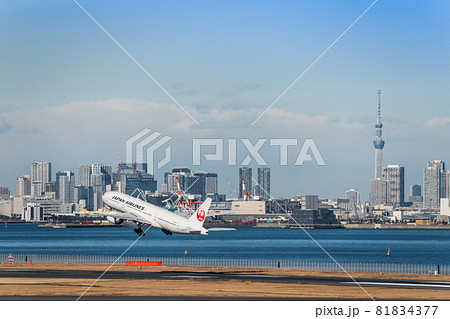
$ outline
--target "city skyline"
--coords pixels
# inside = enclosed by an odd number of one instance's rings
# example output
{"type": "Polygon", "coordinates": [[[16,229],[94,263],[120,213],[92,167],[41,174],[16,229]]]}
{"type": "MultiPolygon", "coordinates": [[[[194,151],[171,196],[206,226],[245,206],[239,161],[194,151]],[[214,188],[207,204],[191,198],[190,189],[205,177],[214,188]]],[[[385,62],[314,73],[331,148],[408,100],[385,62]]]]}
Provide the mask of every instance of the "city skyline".
{"type": "MultiPolygon", "coordinates": [[[[147,173],[146,164],[140,163],[118,163],[117,172],[113,173],[111,166],[103,164],[82,164],[78,166],[78,175],[69,170],[56,172],[54,182],[51,173],[52,162],[32,162],[30,175],[24,174],[16,178],[15,189],[0,184],[1,189],[8,189],[12,196],[22,197],[27,196],[47,196],[46,192],[55,192],[55,199],[59,199],[63,202],[72,202],[59,198],[68,190],[60,190],[60,183],[65,184],[67,176],[72,188],[83,187],[91,187],[96,192],[104,193],[108,190],[106,185],[117,185],[119,191],[131,194],[136,188],[134,177],[132,188],[121,189],[120,183],[126,185],[126,181],[121,179],[121,174],[145,175],[151,177],[144,180],[148,182],[151,181],[151,192],[176,193],[178,180],[182,191],[189,193],[189,190],[195,189],[192,194],[213,193],[234,197],[235,191],[233,184],[228,181],[228,191],[218,189],[219,176],[216,172],[198,171],[191,171],[188,167],[180,166],[175,167],[169,172],[164,172],[164,179],[156,186],[158,181],[153,179],[153,175],[147,173]],[[35,194],[31,191],[33,171],[35,176],[37,171],[41,171],[40,179],[35,177],[35,183],[43,183],[41,194],[35,194]],[[199,178],[204,180],[193,188],[199,178]],[[16,189],[15,195],[10,191],[16,189]],[[42,171],[46,172],[44,178],[42,171]],[[204,190],[199,192],[199,188],[204,190]]],[[[406,197],[405,174],[405,168],[398,165],[387,165],[382,167],[382,178],[370,182],[384,182],[383,191],[380,192],[382,199],[377,202],[363,201],[369,203],[371,207],[382,204],[397,206],[403,206],[408,203],[407,198],[411,201],[411,197],[424,197],[424,208],[438,208],[440,198],[448,198],[450,187],[449,183],[450,171],[445,169],[445,161],[439,160],[427,161],[427,166],[423,171],[423,185],[410,185],[409,190],[410,198],[406,197]],[[433,199],[433,205],[426,206],[430,196],[434,196],[438,199],[433,199]]],[[[242,180],[248,180],[245,185],[250,184],[253,192],[252,196],[258,196],[262,199],[277,198],[269,195],[271,180],[270,167],[265,166],[257,167],[257,182],[252,175],[253,168],[247,166],[239,168],[236,172],[239,176],[239,199],[244,195],[242,180]],[[266,191],[258,190],[261,185],[266,191]]],[[[357,192],[358,203],[360,199],[360,191],[356,189],[344,190],[344,195],[339,195],[328,197],[317,194],[321,199],[341,199],[349,196],[349,192],[357,192]]],[[[292,196],[307,195],[298,193],[292,196]]]]}
{"type": "MultiPolygon", "coordinates": [[[[351,2],[340,4],[329,1],[299,1],[250,3],[246,2],[208,3],[194,1],[188,5],[182,2],[114,3],[106,7],[100,2],[79,2],[198,120],[198,126],[176,105],[73,3],[22,1],[2,4],[1,40],[5,45],[0,65],[7,76],[0,80],[2,99],[0,106],[0,147],[6,151],[0,159],[1,167],[0,184],[14,190],[16,178],[28,173],[29,162],[52,161],[52,171],[77,171],[79,163],[96,162],[116,167],[117,161],[116,149],[124,159],[126,139],[147,127],[172,137],[173,156],[170,166],[190,165],[193,138],[247,138],[254,144],[261,138],[282,138],[313,139],[327,163],[323,168],[310,161],[299,167],[293,165],[298,149],[289,157],[287,166],[273,165],[277,159],[266,146],[261,151],[272,170],[271,195],[276,197],[307,193],[319,194],[324,197],[344,196],[346,190],[354,188],[360,191],[362,200],[368,200],[369,181],[373,174],[373,129],[377,89],[383,92],[384,163],[405,166],[405,187],[422,183],[422,172],[427,162],[437,159],[450,161],[450,150],[446,147],[450,129],[448,110],[449,93],[445,85],[450,79],[447,56],[450,52],[449,23],[446,14],[450,5],[445,1],[422,2],[414,1],[378,2],[338,41],[334,47],[253,126],[252,122],[372,3],[351,2]]],[[[219,191],[227,190],[226,178],[234,182],[235,171],[248,154],[239,144],[237,166],[211,162],[192,169],[218,172],[221,177],[219,191]]],[[[164,169],[156,171],[156,179],[162,182],[164,169]]],[[[247,166],[257,167],[254,159],[247,166]]]]}

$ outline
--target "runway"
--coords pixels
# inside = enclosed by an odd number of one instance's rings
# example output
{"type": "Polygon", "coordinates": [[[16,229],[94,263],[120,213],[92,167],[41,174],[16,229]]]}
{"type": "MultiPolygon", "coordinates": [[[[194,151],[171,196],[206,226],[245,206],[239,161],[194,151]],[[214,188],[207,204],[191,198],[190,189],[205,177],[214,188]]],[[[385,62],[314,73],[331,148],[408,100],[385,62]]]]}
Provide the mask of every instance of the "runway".
{"type": "MultiPolygon", "coordinates": [[[[355,287],[359,285],[363,287],[393,288],[404,290],[417,289],[450,290],[450,282],[445,281],[389,279],[357,278],[353,281],[350,277],[342,276],[314,276],[292,275],[264,274],[250,269],[244,273],[239,270],[229,269],[225,271],[155,271],[131,270],[112,270],[105,273],[100,280],[141,281],[191,281],[208,283],[233,282],[248,282],[254,284],[258,283],[271,284],[287,284],[303,286],[314,285],[341,287],[355,287]]],[[[44,279],[41,285],[46,286],[45,279],[51,280],[60,279],[73,279],[78,281],[95,280],[102,275],[103,271],[97,270],[62,269],[0,268],[0,286],[9,285],[1,279],[20,279],[25,287],[29,279],[44,279]]],[[[203,296],[95,296],[86,295],[82,300],[321,300],[320,296],[315,298],[301,297],[251,297],[203,296]]],[[[79,296],[0,296],[0,300],[74,300],[79,296]]],[[[327,300],[343,300],[338,297],[334,298],[325,298],[327,300]]],[[[351,297],[344,300],[352,300],[351,297]]]]}

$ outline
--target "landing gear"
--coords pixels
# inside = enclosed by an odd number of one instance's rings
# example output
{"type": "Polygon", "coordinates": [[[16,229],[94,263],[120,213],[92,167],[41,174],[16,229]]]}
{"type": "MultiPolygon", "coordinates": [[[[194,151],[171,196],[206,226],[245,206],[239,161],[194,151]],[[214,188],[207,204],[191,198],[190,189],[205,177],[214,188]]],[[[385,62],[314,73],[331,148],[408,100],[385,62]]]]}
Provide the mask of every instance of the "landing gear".
{"type": "Polygon", "coordinates": [[[139,236],[145,236],[145,233],[140,226],[139,227],[134,229],[134,232],[139,236]]]}
{"type": "Polygon", "coordinates": [[[163,229],[161,229],[162,231],[163,232],[167,235],[172,235],[173,233],[167,230],[163,229]]]}

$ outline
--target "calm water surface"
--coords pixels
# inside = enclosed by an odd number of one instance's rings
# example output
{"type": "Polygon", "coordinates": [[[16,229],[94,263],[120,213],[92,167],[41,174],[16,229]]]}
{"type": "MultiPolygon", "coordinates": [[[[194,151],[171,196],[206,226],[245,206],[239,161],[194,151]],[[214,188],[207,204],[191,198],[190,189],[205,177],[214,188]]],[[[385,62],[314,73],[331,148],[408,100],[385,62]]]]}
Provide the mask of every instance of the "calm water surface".
{"type": "MultiPolygon", "coordinates": [[[[179,235],[167,236],[158,229],[150,229],[145,237],[141,238],[128,252],[128,256],[179,257],[187,250],[190,257],[244,259],[289,259],[315,261],[331,261],[330,257],[301,229],[274,229],[238,228],[233,231],[210,231],[208,236],[199,236],[179,235]]],[[[450,230],[381,230],[318,229],[306,231],[338,262],[369,262],[450,265],[450,230]],[[390,247],[390,256],[386,253],[390,247]]],[[[89,228],[76,228],[58,229],[39,227],[35,224],[10,224],[6,229],[5,224],[0,224],[0,253],[112,255],[120,255],[137,238],[132,228],[124,227],[89,228]]]]}

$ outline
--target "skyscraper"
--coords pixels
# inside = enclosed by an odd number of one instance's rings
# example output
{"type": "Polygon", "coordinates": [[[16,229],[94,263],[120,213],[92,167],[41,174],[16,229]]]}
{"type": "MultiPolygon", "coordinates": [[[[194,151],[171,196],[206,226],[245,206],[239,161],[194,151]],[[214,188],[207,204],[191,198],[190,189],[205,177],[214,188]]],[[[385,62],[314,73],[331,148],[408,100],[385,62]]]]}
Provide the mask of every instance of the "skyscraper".
{"type": "Polygon", "coordinates": [[[369,202],[371,207],[373,207],[376,205],[383,204],[387,203],[387,183],[385,180],[381,179],[370,180],[370,187],[369,202]]]}
{"type": "Polygon", "coordinates": [[[440,199],[446,197],[446,180],[445,163],[441,160],[435,160],[427,163],[427,167],[423,173],[423,208],[429,208],[438,209],[440,205],[440,199]]]}
{"type": "Polygon", "coordinates": [[[421,186],[416,184],[410,187],[410,195],[411,197],[422,196],[421,186]]]}
{"type": "Polygon", "coordinates": [[[79,165],[79,185],[87,187],[94,187],[96,191],[104,193],[106,190],[106,186],[111,184],[111,174],[112,170],[111,166],[102,164],[90,164],[86,165],[79,165]]]}
{"type": "MultiPolygon", "coordinates": [[[[204,173],[205,179],[205,193],[208,194],[214,194],[218,193],[218,175],[217,173],[207,172],[201,172],[204,173]]],[[[197,173],[199,172],[194,172],[197,173]]]]}
{"type": "Polygon", "coordinates": [[[47,162],[36,162],[31,164],[31,195],[36,196],[41,196],[44,191],[44,184],[51,181],[51,163],[47,162]]]}
{"type": "Polygon", "coordinates": [[[92,165],[88,164],[90,165],[80,165],[79,168],[79,185],[82,186],[87,187],[91,186],[90,177],[92,170],[92,165]]]}
{"type": "Polygon", "coordinates": [[[202,199],[205,199],[207,194],[214,194],[218,193],[218,177],[217,173],[208,172],[204,171],[197,171],[191,172],[190,168],[184,167],[176,167],[170,172],[165,172],[165,181],[163,186],[163,190],[170,193],[176,193],[178,189],[177,180],[179,181],[180,187],[181,190],[188,194],[192,194],[201,195],[202,199]]]}
{"type": "Polygon", "coordinates": [[[349,208],[353,213],[357,213],[357,209],[360,202],[360,194],[358,190],[354,189],[349,189],[351,190],[346,191],[346,197],[349,201],[349,208]]]}
{"type": "Polygon", "coordinates": [[[404,203],[404,178],[405,180],[404,168],[399,165],[389,165],[383,168],[383,172],[382,179],[386,181],[387,185],[386,193],[387,191],[386,198],[386,203],[395,206],[402,206],[404,203]]]}
{"type": "Polygon", "coordinates": [[[194,173],[193,171],[193,176],[201,179],[200,183],[201,187],[201,194],[203,198],[205,198],[207,193],[208,194],[213,194],[218,193],[218,177],[217,173],[208,172],[204,171],[195,171],[194,173]]]}
{"type": "Polygon", "coordinates": [[[417,184],[410,186],[410,193],[409,202],[413,203],[413,207],[416,208],[422,208],[423,197],[422,196],[422,187],[419,185],[415,185],[417,184]]]}
{"type": "Polygon", "coordinates": [[[132,163],[123,163],[119,165],[115,178],[116,184],[116,189],[129,195],[133,193],[138,189],[144,191],[155,192],[157,188],[157,181],[155,180],[153,175],[136,170],[136,166],[132,163]]]}
{"type": "Polygon", "coordinates": [[[447,171],[446,172],[446,198],[450,198],[450,170],[449,170],[447,171]]]}
{"type": "Polygon", "coordinates": [[[17,178],[16,183],[16,195],[19,197],[23,197],[29,195],[31,195],[31,180],[30,175],[24,175],[17,178]]]}
{"type": "Polygon", "coordinates": [[[63,203],[74,203],[74,194],[75,180],[74,173],[70,171],[66,171],[64,172],[60,172],[56,173],[56,199],[59,199],[63,203]]]}
{"type": "Polygon", "coordinates": [[[190,192],[193,186],[193,182],[187,182],[187,178],[192,175],[191,170],[186,167],[176,167],[172,169],[172,172],[166,172],[164,178],[164,186],[163,187],[166,192],[173,193],[177,193],[178,189],[177,180],[178,179],[180,185],[180,189],[186,192],[190,192]]]}
{"type": "Polygon", "coordinates": [[[239,168],[239,198],[244,198],[242,180],[244,181],[246,190],[247,192],[251,192],[253,188],[252,187],[252,168],[248,167],[241,167],[243,168],[239,168]]]}
{"type": "Polygon", "coordinates": [[[257,191],[256,195],[260,197],[262,199],[266,199],[270,198],[271,195],[270,191],[271,171],[269,167],[259,167],[258,170],[258,180],[257,178],[258,184],[257,191]]]}

